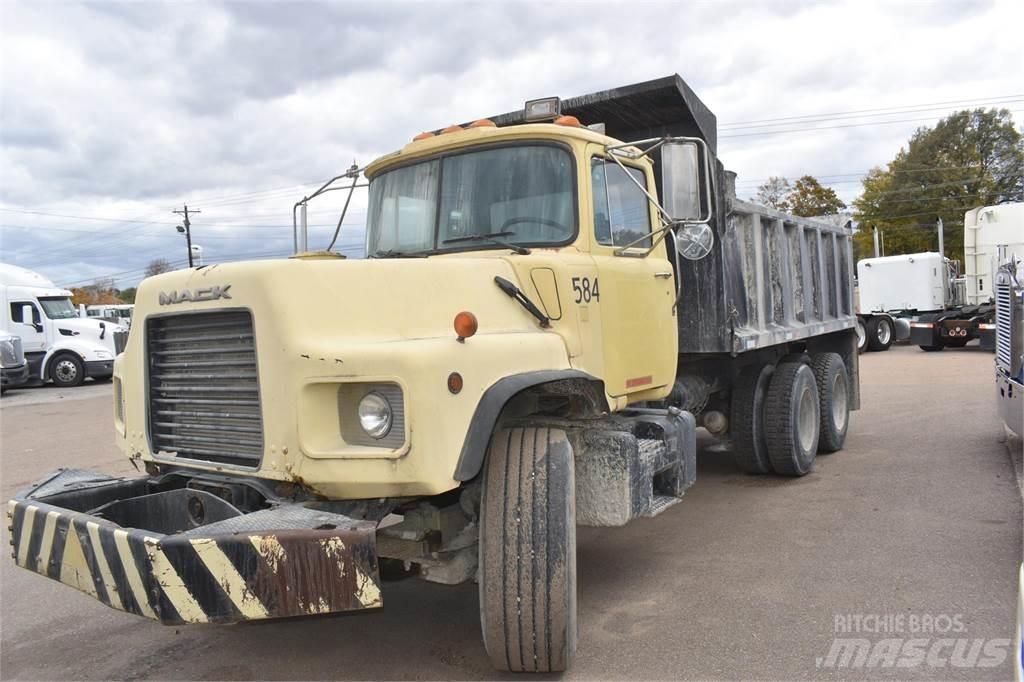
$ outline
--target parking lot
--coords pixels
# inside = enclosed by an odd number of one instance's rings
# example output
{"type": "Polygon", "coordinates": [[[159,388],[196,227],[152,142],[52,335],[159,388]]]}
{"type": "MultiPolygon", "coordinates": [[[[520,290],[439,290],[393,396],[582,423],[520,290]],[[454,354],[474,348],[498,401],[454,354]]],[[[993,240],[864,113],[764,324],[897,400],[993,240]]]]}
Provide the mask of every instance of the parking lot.
{"type": "MultiPolygon", "coordinates": [[[[898,668],[876,661],[855,669],[826,663],[835,638],[964,638],[989,641],[1013,639],[1022,532],[1018,442],[1008,444],[994,408],[991,354],[974,347],[931,354],[896,346],[889,352],[861,356],[863,410],[854,413],[845,451],[818,458],[814,471],[801,479],[746,476],[737,471],[728,454],[703,449],[697,482],[680,504],[660,516],[619,529],[581,529],[578,537],[580,650],[569,678],[596,679],[888,677],[998,679],[1012,678],[1011,656],[995,667],[959,667],[951,656],[898,668]],[[933,622],[933,631],[844,633],[841,628],[869,616],[894,624],[933,622]],[[945,620],[962,624],[957,632],[943,631],[945,620]]],[[[410,580],[385,585],[383,610],[355,615],[222,627],[168,628],[109,609],[81,593],[16,568],[8,558],[0,562],[2,609],[2,674],[5,679],[352,679],[494,678],[479,636],[476,586],[449,587],[410,580]]],[[[112,445],[110,385],[106,383],[62,391],[53,388],[10,391],[2,405],[2,492],[5,497],[60,465],[124,474],[135,473],[112,445]]]]}

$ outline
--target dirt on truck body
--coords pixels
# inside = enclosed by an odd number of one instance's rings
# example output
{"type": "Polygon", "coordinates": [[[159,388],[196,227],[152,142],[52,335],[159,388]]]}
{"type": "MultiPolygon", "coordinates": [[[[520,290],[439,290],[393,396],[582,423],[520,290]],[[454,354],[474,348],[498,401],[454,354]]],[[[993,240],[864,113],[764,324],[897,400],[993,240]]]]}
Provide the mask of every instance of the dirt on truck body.
{"type": "Polygon", "coordinates": [[[57,472],[17,495],[8,508],[17,565],[84,591],[112,607],[167,623],[226,622],[379,607],[382,571],[450,584],[478,580],[484,646],[498,670],[565,671],[576,649],[576,525],[619,526],[669,510],[696,481],[696,428],[702,426],[731,445],[739,466],[750,473],[800,476],[811,470],[817,452],[842,449],[850,412],[860,407],[849,229],[738,201],[716,151],[715,118],[678,75],[576,98],[532,100],[521,111],[419,134],[404,149],[343,173],[297,203],[294,258],[199,267],[152,277],[139,286],[130,338],[113,366],[116,443],[146,475],[126,480],[71,469],[57,472]],[[303,220],[309,201],[334,188],[353,193],[364,176],[369,182],[366,260],[310,249],[303,220]]]}

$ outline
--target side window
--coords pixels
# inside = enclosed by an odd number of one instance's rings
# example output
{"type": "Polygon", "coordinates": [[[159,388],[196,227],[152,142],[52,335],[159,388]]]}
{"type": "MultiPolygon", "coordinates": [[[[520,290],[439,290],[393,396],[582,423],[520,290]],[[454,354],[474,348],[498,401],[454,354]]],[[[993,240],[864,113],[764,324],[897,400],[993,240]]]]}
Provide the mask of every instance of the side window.
{"type": "MultiPolygon", "coordinates": [[[[619,165],[596,157],[592,162],[591,169],[594,209],[595,236],[599,244],[614,246],[623,246],[635,241],[650,233],[650,215],[647,197],[619,165]]],[[[630,168],[628,174],[646,189],[646,176],[641,170],[630,168]]],[[[650,247],[650,238],[633,244],[637,247],[650,247]]]]}
{"type": "Polygon", "coordinates": [[[41,321],[40,313],[36,307],[27,301],[16,301],[10,303],[10,316],[12,321],[18,323],[32,323],[39,324],[41,321]],[[25,304],[31,305],[32,309],[32,320],[24,320],[22,312],[25,304]]]}

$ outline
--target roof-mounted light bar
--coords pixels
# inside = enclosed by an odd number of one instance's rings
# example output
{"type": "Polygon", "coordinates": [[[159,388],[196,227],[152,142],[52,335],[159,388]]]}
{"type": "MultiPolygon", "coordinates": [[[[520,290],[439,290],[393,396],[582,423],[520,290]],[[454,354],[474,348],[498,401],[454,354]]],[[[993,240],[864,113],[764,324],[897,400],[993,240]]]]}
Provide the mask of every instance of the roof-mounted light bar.
{"type": "Polygon", "coordinates": [[[527,122],[533,122],[551,120],[558,118],[561,114],[561,103],[560,98],[556,97],[545,98],[527,101],[524,107],[524,120],[527,122]]]}

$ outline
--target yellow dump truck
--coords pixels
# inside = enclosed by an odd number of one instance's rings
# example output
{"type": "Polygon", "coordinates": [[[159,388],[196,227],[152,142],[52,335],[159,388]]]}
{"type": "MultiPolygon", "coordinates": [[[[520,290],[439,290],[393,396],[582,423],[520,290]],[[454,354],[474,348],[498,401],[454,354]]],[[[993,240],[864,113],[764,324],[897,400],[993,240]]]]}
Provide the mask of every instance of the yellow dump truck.
{"type": "MultiPolygon", "coordinates": [[[[696,478],[696,429],[701,425],[731,447],[740,468],[753,474],[804,475],[818,452],[842,449],[849,416],[859,401],[850,229],[791,216],[735,199],[733,176],[717,160],[715,117],[677,75],[581,97],[529,101],[523,110],[420,134],[402,149],[339,175],[315,194],[369,185],[365,260],[310,249],[298,219],[292,258],[197,267],[149,278],[138,288],[133,329],[113,372],[116,443],[144,475],[123,480],[83,470],[60,470],[24,491],[8,504],[16,564],[86,592],[108,606],[168,624],[241,621],[381,607],[381,575],[415,576],[440,583],[478,582],[484,646],[497,669],[554,672],[569,667],[577,638],[575,529],[578,525],[617,526],[666,511],[696,478]]],[[[314,195],[296,204],[299,216],[314,195]]]]}

